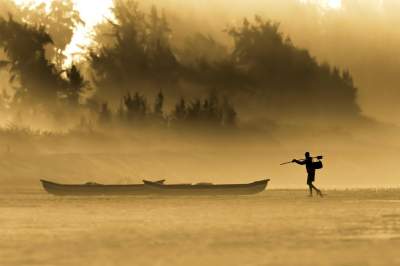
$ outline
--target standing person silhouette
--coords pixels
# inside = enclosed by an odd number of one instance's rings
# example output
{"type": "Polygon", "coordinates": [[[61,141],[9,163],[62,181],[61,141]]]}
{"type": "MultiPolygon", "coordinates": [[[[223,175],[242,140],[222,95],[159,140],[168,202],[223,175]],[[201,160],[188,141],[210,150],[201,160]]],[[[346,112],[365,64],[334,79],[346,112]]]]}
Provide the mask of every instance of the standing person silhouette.
{"type": "MultiPolygon", "coordinates": [[[[309,152],[305,152],[305,159],[303,160],[299,160],[293,159],[292,162],[301,165],[306,165],[307,175],[308,173],[307,180],[307,184],[309,187],[309,192],[310,192],[309,196],[312,197],[313,195],[313,189],[317,192],[318,196],[323,197],[321,190],[314,186],[313,182],[315,181],[315,172],[316,168],[314,163],[313,162],[313,158],[311,157],[309,152]]],[[[317,159],[322,159],[322,156],[318,156],[317,159]]],[[[321,163],[319,168],[322,168],[322,163],[321,163]]]]}

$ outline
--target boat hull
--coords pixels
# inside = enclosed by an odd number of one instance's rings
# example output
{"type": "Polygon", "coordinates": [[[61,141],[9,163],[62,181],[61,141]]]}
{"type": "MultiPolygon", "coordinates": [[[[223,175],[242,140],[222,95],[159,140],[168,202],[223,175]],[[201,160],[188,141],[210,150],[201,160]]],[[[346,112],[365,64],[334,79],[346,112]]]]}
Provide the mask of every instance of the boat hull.
{"type": "Polygon", "coordinates": [[[143,180],[144,184],[152,189],[154,194],[169,195],[188,195],[192,196],[223,195],[250,195],[259,193],[265,190],[270,179],[264,179],[266,180],[257,181],[252,183],[244,184],[233,184],[213,185],[209,184],[189,185],[184,184],[182,185],[171,185],[159,184],[154,182],[143,180]]]}
{"type": "Polygon", "coordinates": [[[44,180],[40,180],[45,191],[49,193],[54,195],[65,196],[71,195],[72,196],[86,196],[109,195],[144,195],[151,194],[152,190],[147,186],[143,184],[121,185],[113,185],[91,184],[60,184],[44,180]]]}
{"type": "Polygon", "coordinates": [[[89,184],[61,184],[45,180],[40,180],[44,189],[51,194],[61,196],[83,196],[120,195],[132,196],[139,195],[149,195],[153,194],[160,195],[169,195],[173,196],[186,195],[194,196],[211,195],[249,195],[259,193],[265,190],[270,179],[268,179],[246,184],[229,184],[215,185],[207,184],[189,185],[185,184],[181,185],[164,185],[163,180],[154,182],[143,180],[144,184],[118,185],[105,185],[93,183],[89,184]]]}

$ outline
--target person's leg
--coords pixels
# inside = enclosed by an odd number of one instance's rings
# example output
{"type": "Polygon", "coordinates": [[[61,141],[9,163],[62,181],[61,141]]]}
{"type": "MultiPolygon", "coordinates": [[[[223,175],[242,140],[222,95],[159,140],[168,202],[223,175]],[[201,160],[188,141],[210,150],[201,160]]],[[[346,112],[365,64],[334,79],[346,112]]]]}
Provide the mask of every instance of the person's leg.
{"type": "Polygon", "coordinates": [[[316,186],[312,184],[312,188],[318,193],[316,194],[322,197],[323,196],[321,190],[316,187],[316,186]]]}
{"type": "Polygon", "coordinates": [[[312,173],[308,173],[307,180],[307,184],[309,187],[309,196],[312,197],[313,195],[313,187],[314,175],[312,173]]]}
{"type": "Polygon", "coordinates": [[[307,180],[307,184],[309,188],[309,196],[312,197],[313,195],[313,186],[311,181],[309,180],[307,180]]]}

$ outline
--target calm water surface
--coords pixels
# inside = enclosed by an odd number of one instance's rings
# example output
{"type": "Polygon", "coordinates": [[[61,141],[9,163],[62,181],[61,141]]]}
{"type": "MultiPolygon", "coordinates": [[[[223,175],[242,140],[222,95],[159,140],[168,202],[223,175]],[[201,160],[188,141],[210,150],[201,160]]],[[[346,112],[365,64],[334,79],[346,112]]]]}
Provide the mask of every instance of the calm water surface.
{"type": "Polygon", "coordinates": [[[54,197],[36,189],[1,190],[0,201],[0,265],[94,265],[98,266],[109,265],[253,265],[400,265],[400,190],[354,190],[330,191],[325,199],[306,198],[306,191],[294,190],[270,190],[255,196],[235,197],[203,197],[199,198],[183,197],[176,198],[144,197],[54,197]]]}

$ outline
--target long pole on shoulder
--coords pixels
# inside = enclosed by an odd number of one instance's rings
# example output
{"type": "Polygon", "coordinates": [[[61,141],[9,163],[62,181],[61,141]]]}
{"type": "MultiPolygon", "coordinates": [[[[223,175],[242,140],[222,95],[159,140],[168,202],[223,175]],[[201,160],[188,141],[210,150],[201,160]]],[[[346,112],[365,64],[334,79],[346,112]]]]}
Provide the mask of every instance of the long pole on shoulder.
{"type": "MultiPolygon", "coordinates": [[[[324,157],[320,155],[321,156],[311,157],[313,159],[319,159],[320,160],[324,158],[324,157]]],[[[292,161],[288,161],[290,162],[286,162],[279,164],[281,165],[285,165],[290,164],[295,162],[292,161]]]]}

